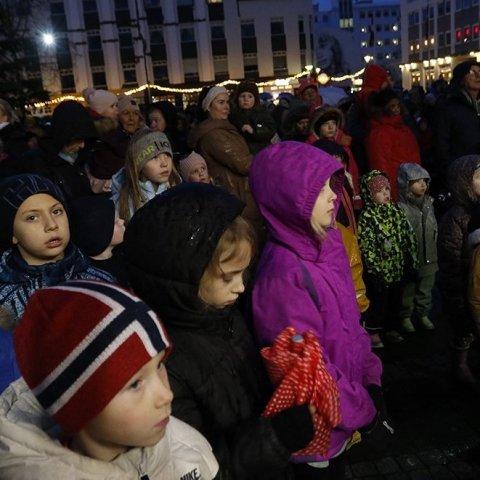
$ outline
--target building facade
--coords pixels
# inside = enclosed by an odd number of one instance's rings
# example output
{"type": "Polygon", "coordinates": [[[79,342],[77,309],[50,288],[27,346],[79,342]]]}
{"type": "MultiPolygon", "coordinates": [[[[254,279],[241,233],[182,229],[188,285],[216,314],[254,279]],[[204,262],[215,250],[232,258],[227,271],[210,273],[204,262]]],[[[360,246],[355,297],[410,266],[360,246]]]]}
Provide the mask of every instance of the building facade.
{"type": "Polygon", "coordinates": [[[349,73],[357,71],[364,67],[366,62],[373,61],[393,70],[401,61],[400,20],[400,0],[333,0],[326,2],[319,0],[314,7],[315,14],[317,65],[323,69],[326,63],[324,54],[322,57],[322,47],[330,36],[338,49],[342,48],[343,68],[343,73],[349,73]]]}
{"type": "Polygon", "coordinates": [[[243,79],[260,80],[286,77],[300,73],[305,66],[313,63],[314,54],[313,35],[313,8],[310,0],[296,0],[294,10],[290,0],[61,0],[45,0],[41,13],[36,20],[37,33],[48,32],[53,35],[54,44],[46,45],[39,41],[37,45],[44,88],[54,96],[82,91],[88,85],[117,92],[149,83],[165,86],[188,88],[230,79],[243,79]]]}
{"type": "Polygon", "coordinates": [[[402,30],[407,33],[402,37],[402,76],[404,88],[410,88],[415,85],[427,87],[434,81],[439,78],[450,80],[452,70],[456,64],[468,58],[480,59],[480,9],[479,0],[402,0],[402,30]]]}

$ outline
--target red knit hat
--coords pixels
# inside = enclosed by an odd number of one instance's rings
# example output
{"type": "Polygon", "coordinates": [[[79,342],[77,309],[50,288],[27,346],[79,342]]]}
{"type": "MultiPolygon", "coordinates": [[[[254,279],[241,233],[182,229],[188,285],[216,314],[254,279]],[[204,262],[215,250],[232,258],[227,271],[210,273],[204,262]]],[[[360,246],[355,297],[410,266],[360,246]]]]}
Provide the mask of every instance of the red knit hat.
{"type": "Polygon", "coordinates": [[[317,92],[318,94],[318,83],[313,80],[314,79],[308,78],[302,81],[301,81],[299,86],[297,90],[298,96],[302,96],[304,91],[308,88],[314,88],[317,92]]]}
{"type": "Polygon", "coordinates": [[[367,187],[372,198],[379,192],[384,188],[390,188],[390,184],[389,180],[386,175],[382,174],[375,175],[372,179],[368,182],[367,187]]]}
{"type": "Polygon", "coordinates": [[[169,353],[171,345],[165,331],[156,314],[139,298],[125,290],[110,284],[90,281],[71,281],[58,286],[41,289],[34,293],[28,303],[24,314],[14,333],[14,344],[19,368],[26,382],[45,410],[52,415],[67,434],[71,435],[80,431],[101,412],[134,375],[155,356],[164,350],[169,353]]]}
{"type": "Polygon", "coordinates": [[[370,88],[374,90],[380,90],[385,81],[388,79],[388,72],[382,67],[378,65],[374,64],[368,64],[364,72],[363,77],[363,81],[362,88],[370,88]]]}

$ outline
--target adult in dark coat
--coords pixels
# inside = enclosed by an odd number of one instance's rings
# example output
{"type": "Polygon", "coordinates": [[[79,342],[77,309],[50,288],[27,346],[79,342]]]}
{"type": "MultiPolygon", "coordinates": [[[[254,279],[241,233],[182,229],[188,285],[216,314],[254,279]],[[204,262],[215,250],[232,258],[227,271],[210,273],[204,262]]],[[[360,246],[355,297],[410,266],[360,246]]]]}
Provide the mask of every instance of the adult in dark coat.
{"type": "Polygon", "coordinates": [[[208,184],[188,183],[173,188],[153,199],[135,213],[127,228],[124,240],[124,251],[133,289],[162,319],[175,347],[167,362],[170,384],[174,395],[172,414],[204,433],[211,444],[222,471],[221,477],[233,480],[287,479],[290,453],[308,444],[313,433],[308,409],[294,407],[270,418],[260,416],[270,392],[256,347],[236,306],[230,305],[220,308],[209,306],[199,298],[200,281],[211,260],[221,236],[243,209],[243,203],[223,189],[208,184]]]}
{"type": "Polygon", "coordinates": [[[263,222],[250,192],[248,184],[248,176],[252,155],[245,140],[228,118],[230,112],[229,95],[225,87],[214,86],[204,90],[199,99],[201,107],[207,118],[191,129],[189,137],[189,146],[203,156],[208,166],[208,170],[215,184],[224,188],[235,195],[246,204],[242,216],[252,224],[260,237],[263,237],[263,222]]]}
{"type": "Polygon", "coordinates": [[[480,108],[479,103],[480,81],[480,63],[472,60],[461,63],[454,68],[450,85],[450,91],[445,98],[437,101],[434,129],[435,160],[436,166],[435,171],[429,172],[432,176],[432,182],[437,184],[437,190],[448,191],[447,174],[449,165],[457,158],[464,155],[480,153],[480,108]]]}
{"type": "Polygon", "coordinates": [[[468,302],[469,273],[472,250],[467,247],[468,227],[472,213],[480,203],[480,155],[467,155],[454,160],[448,171],[449,184],[452,195],[452,205],[442,217],[438,226],[438,242],[439,284],[443,300],[445,313],[451,323],[453,335],[453,347],[455,351],[455,373],[457,378],[464,383],[475,385],[477,382],[469,368],[468,357],[470,346],[474,339],[474,321],[468,302]]]}
{"type": "Polygon", "coordinates": [[[40,139],[40,151],[34,151],[13,162],[9,162],[11,169],[10,174],[31,173],[49,178],[61,188],[67,199],[84,196],[92,194],[89,181],[84,168],[86,160],[90,154],[89,141],[97,136],[94,124],[87,111],[79,102],[70,100],[59,103],[52,116],[51,127],[48,137],[40,139]]]}

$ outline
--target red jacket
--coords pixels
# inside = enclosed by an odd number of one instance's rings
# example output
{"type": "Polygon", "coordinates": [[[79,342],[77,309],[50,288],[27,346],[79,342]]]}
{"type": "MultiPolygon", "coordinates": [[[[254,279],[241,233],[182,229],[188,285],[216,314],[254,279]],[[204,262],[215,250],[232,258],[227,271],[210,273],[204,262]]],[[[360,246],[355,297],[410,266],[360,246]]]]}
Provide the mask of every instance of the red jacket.
{"type": "Polygon", "coordinates": [[[420,151],[416,137],[404,122],[402,116],[400,114],[392,116],[380,115],[369,121],[369,132],[366,139],[366,148],[369,167],[371,170],[376,169],[383,171],[389,176],[391,185],[392,196],[395,201],[398,200],[397,177],[397,170],[400,164],[405,163],[421,163],[420,151]]]}

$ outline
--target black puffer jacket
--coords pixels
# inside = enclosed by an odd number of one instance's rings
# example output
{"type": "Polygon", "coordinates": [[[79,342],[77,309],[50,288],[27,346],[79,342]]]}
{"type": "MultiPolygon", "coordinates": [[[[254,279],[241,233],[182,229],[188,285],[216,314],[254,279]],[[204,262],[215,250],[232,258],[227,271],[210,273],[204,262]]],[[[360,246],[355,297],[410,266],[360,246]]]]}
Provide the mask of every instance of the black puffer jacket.
{"type": "Polygon", "coordinates": [[[436,120],[434,125],[436,162],[435,171],[429,172],[434,176],[438,176],[444,187],[448,187],[446,174],[449,166],[455,159],[465,155],[476,154],[480,154],[480,114],[471,97],[462,88],[455,88],[446,99],[438,101],[436,108],[435,116],[436,120]]]}
{"type": "MultiPolygon", "coordinates": [[[[288,461],[290,453],[280,441],[278,426],[274,420],[260,417],[270,392],[269,383],[264,374],[256,348],[241,316],[236,307],[218,309],[206,307],[198,297],[198,287],[204,271],[211,259],[219,239],[231,222],[242,212],[243,203],[220,188],[203,184],[187,183],[171,189],[152,200],[136,212],[129,224],[124,238],[124,251],[132,287],[139,296],[156,311],[165,323],[175,348],[167,363],[171,386],[174,393],[173,414],[198,429],[211,443],[221,466],[222,478],[242,479],[288,479],[288,461]]],[[[308,412],[304,412],[287,427],[289,437],[297,439],[296,451],[299,443],[307,444],[311,437],[296,433],[301,425],[311,424],[308,412]]]]}
{"type": "Polygon", "coordinates": [[[439,224],[438,247],[439,273],[440,286],[444,302],[448,313],[453,322],[454,333],[458,337],[462,337],[471,333],[473,325],[470,316],[467,300],[469,266],[471,253],[467,247],[468,225],[473,207],[480,202],[480,196],[475,195],[473,188],[473,176],[476,170],[480,168],[480,155],[467,155],[454,161],[448,171],[450,190],[452,194],[453,205],[443,216],[439,224]]]}

